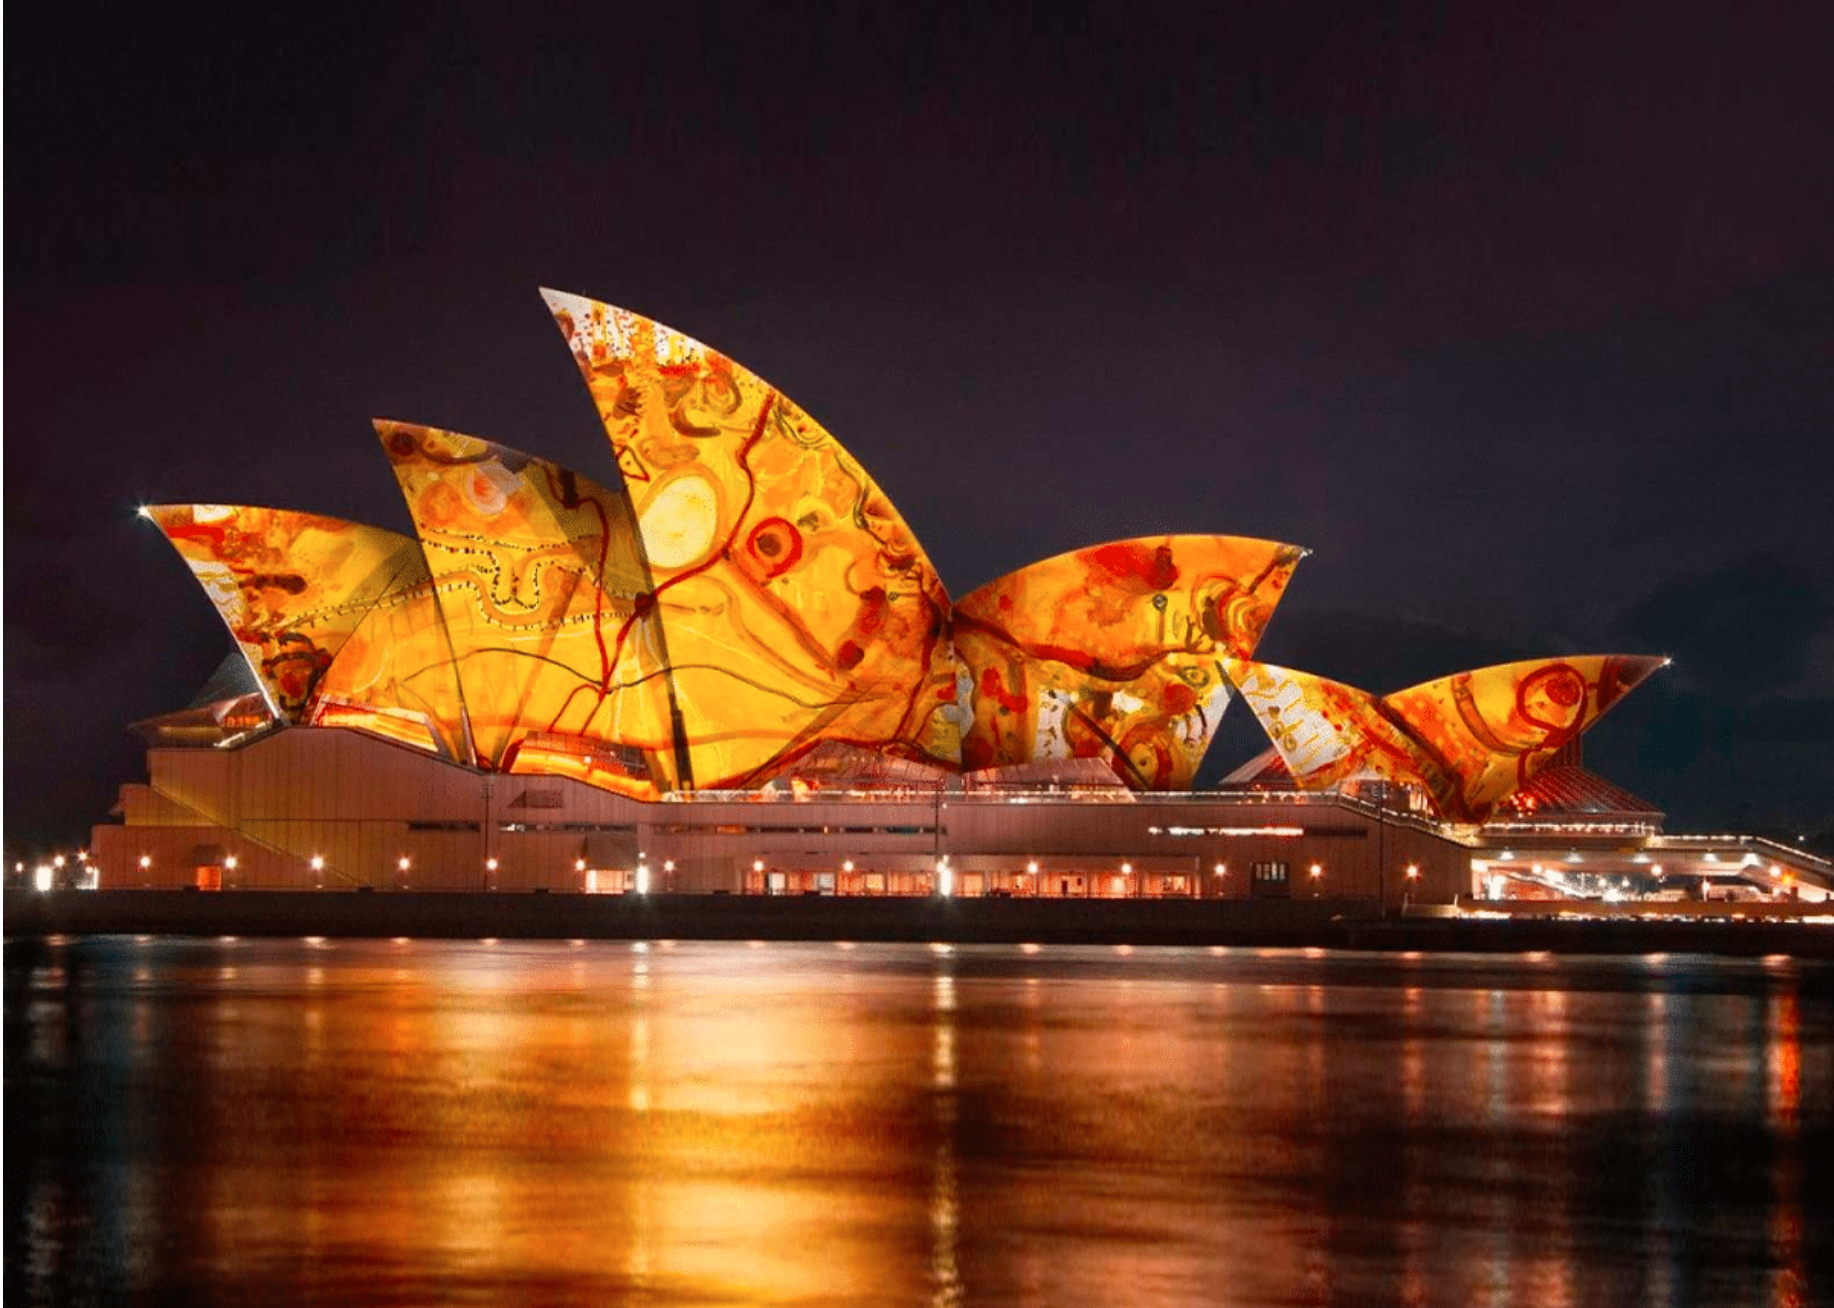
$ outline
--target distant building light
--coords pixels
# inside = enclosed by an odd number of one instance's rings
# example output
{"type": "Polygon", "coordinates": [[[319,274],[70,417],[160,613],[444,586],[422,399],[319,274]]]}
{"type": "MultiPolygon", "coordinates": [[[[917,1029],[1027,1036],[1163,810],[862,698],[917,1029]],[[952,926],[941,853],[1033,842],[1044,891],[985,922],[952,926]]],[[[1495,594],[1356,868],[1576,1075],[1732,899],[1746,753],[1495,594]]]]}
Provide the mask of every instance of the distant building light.
{"type": "Polygon", "coordinates": [[[498,868],[499,864],[498,858],[490,857],[486,861],[487,870],[495,872],[498,868]]]}
{"type": "Polygon", "coordinates": [[[1323,869],[1321,864],[1315,863],[1310,866],[1310,874],[1313,878],[1317,878],[1321,877],[1323,873],[1323,869]]]}
{"type": "Polygon", "coordinates": [[[853,860],[848,859],[843,861],[842,868],[843,871],[849,873],[853,872],[855,867],[853,860]]]}
{"type": "Polygon", "coordinates": [[[752,871],[759,873],[764,871],[765,865],[762,859],[755,859],[752,865],[752,871]]]}
{"type": "Polygon", "coordinates": [[[52,861],[54,867],[61,870],[66,864],[66,859],[60,854],[55,856],[52,861]]]}
{"type": "Polygon", "coordinates": [[[52,888],[54,877],[54,870],[52,866],[47,864],[40,864],[35,869],[34,877],[37,890],[41,892],[47,892],[52,888]]]}
{"type": "Polygon", "coordinates": [[[1029,874],[1036,874],[1039,869],[1039,865],[1036,860],[1029,860],[1026,865],[1026,872],[1029,874]]]}
{"type": "Polygon", "coordinates": [[[225,858],[224,862],[225,870],[234,871],[238,865],[238,861],[235,856],[231,855],[225,858]]]}
{"type": "Polygon", "coordinates": [[[313,855],[310,861],[310,866],[315,872],[322,871],[325,865],[325,859],[320,855],[313,855]]]}
{"type": "Polygon", "coordinates": [[[1121,872],[1125,875],[1130,875],[1133,870],[1131,862],[1123,862],[1121,865],[1121,872]]]}
{"type": "Polygon", "coordinates": [[[1227,871],[1226,863],[1219,862],[1214,865],[1214,871],[1215,875],[1221,877],[1226,875],[1227,871]]]}
{"type": "Polygon", "coordinates": [[[584,872],[586,869],[586,861],[582,858],[577,858],[574,865],[576,872],[584,872]]]}
{"type": "Polygon", "coordinates": [[[665,858],[663,866],[665,872],[673,872],[676,866],[674,860],[665,858]]]}
{"type": "Polygon", "coordinates": [[[150,856],[142,854],[137,862],[142,870],[148,869],[151,864],[150,856]]]}
{"type": "Polygon", "coordinates": [[[1406,869],[1406,877],[1410,880],[1417,880],[1421,874],[1418,865],[1414,864],[1409,864],[1406,869]]]}

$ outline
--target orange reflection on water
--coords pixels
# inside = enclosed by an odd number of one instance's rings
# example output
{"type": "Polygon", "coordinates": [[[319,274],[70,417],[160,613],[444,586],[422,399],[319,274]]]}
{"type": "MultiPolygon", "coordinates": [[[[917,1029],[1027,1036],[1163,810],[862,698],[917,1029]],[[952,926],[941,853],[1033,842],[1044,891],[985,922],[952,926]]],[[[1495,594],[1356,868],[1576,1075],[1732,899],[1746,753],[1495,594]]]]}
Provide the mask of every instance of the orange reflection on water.
{"type": "Polygon", "coordinates": [[[32,1299],[62,1303],[94,1268],[71,1250],[134,1250],[107,1298],[151,1297],[178,1284],[240,1302],[282,1283],[312,1301],[821,1302],[1356,1302],[1578,1304],[1710,1300],[1715,1286],[1751,1287],[1747,1303],[1806,1302],[1817,1224],[1802,1158],[1829,1133],[1830,1024],[1825,1003],[1671,959],[1691,987],[1652,1001],[1631,964],[1230,955],[1160,950],[963,948],[697,945],[650,951],[508,941],[499,944],[242,942],[229,980],[216,942],[74,944],[33,972],[21,1041],[9,1045],[8,1094],[108,1084],[107,1100],[26,1099],[50,1133],[82,1130],[97,1152],[67,1170],[9,1149],[9,1199],[18,1205],[32,1299]],[[1732,1167],[1693,1147],[1700,1121],[1769,1138],[1773,1167],[1732,1167]],[[1709,1050],[1763,1072],[1766,1095],[1721,1073],[1709,1050]],[[132,1080],[107,1082],[84,1057],[132,1067],[132,1080]]]}

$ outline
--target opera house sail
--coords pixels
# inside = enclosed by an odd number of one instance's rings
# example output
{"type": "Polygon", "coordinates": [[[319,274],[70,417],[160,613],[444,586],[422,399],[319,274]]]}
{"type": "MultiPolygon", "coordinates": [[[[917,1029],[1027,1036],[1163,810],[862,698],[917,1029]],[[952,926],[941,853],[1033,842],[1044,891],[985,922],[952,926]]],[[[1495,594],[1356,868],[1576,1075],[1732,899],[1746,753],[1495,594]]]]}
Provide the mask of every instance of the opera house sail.
{"type": "Polygon", "coordinates": [[[295,510],[202,504],[146,508],[223,617],[251,679],[223,681],[214,699],[138,724],[158,779],[122,801],[128,827],[208,871],[234,846],[282,880],[311,873],[371,885],[378,865],[403,886],[424,866],[471,863],[508,877],[521,854],[589,889],[600,872],[640,889],[656,850],[670,850],[663,872],[704,888],[853,887],[856,893],[914,893],[955,882],[949,849],[970,849],[960,884],[1053,893],[1229,894],[1232,840],[1266,887],[1286,877],[1294,839],[1329,841],[1339,892],[1379,873],[1391,823],[1415,822],[1402,847],[1427,863],[1492,815],[1535,811],[1526,789],[1587,729],[1664,660],[1620,655],[1539,659],[1462,673],[1384,696],[1255,658],[1305,550],[1273,540],[1172,532],[1085,545],[1010,572],[953,603],[916,534],[855,456],[780,390],[713,348],[637,313],[569,294],[542,293],[580,372],[610,448],[596,477],[472,435],[401,421],[373,424],[416,536],[295,510]],[[1266,795],[1192,791],[1225,710],[1239,694],[1275,746],[1292,819],[1269,820],[1266,795]],[[773,823],[754,816],[774,798],[830,806],[773,823]],[[1406,803],[1376,811],[1358,797],[1370,779],[1401,791],[1406,803]],[[1138,853],[1122,854],[1113,806],[1133,803],[1138,853]],[[829,857],[836,840],[875,854],[876,868],[829,857]],[[1298,821],[1316,795],[1338,806],[1329,822],[1298,821]]]}
{"type": "Polygon", "coordinates": [[[861,465],[814,419],[763,379],[690,337],[625,310],[559,292],[543,293],[590,390],[633,507],[669,649],[670,677],[685,728],[690,774],[671,779],[679,785],[718,789],[755,785],[826,739],[951,765],[959,761],[960,706],[948,638],[949,602],[939,578],[909,527],[861,465]]]}
{"type": "Polygon", "coordinates": [[[1480,823],[1644,678],[1667,662],[1661,658],[1609,655],[1531,660],[1458,673],[1382,697],[1305,672],[1233,659],[1228,672],[1270,737],[1294,780],[1304,789],[1323,790],[1358,775],[1374,775],[1421,790],[1442,818],[1457,823],[1480,823]]]}
{"type": "Polygon", "coordinates": [[[1231,696],[1221,660],[1251,656],[1302,553],[1297,547],[1248,538],[1185,535],[1141,538],[1082,549],[1031,565],[977,589],[955,606],[954,645],[970,675],[975,713],[963,749],[963,763],[970,771],[1055,758],[1102,758],[1136,790],[1188,790],[1231,696]]]}

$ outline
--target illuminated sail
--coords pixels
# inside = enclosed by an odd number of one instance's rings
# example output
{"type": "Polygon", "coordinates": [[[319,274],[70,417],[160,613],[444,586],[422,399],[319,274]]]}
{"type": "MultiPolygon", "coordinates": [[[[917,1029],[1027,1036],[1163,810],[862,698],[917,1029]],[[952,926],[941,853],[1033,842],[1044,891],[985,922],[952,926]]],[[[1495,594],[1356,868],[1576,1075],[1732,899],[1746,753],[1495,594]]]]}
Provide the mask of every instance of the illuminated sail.
{"type": "Polygon", "coordinates": [[[550,753],[556,739],[574,739],[585,752],[599,746],[627,746],[665,755],[670,749],[670,728],[659,640],[629,506],[621,493],[544,460],[459,433],[402,423],[375,424],[418,531],[453,654],[460,690],[480,765],[508,767],[514,747],[532,732],[541,734],[550,753]]]}
{"type": "Polygon", "coordinates": [[[1228,674],[1266,731],[1300,788],[1325,789],[1353,776],[1373,774],[1422,789],[1442,817],[1457,822],[1482,822],[1554,756],[1666,660],[1652,657],[1601,655],[1524,661],[1455,674],[1382,697],[1304,672],[1236,659],[1226,664],[1228,674]]]}
{"type": "Polygon", "coordinates": [[[826,430],[767,382],[699,342],[639,315],[579,297],[543,292],[596,403],[634,509],[667,645],[668,671],[691,775],[676,780],[706,788],[746,786],[768,778],[826,739],[954,765],[960,759],[956,677],[948,645],[948,597],[914,535],[870,476],[826,430]]]}
{"type": "Polygon", "coordinates": [[[973,685],[973,722],[963,746],[964,767],[972,770],[1058,758],[1103,758],[1128,785],[1140,790],[1188,789],[1231,695],[1219,661],[1252,653],[1303,551],[1277,542],[1224,536],[1172,535],[1122,541],[1066,553],[1020,569],[973,592],[954,608],[954,644],[973,685]]]}
{"type": "Polygon", "coordinates": [[[269,508],[196,504],[147,507],[142,513],[156,523],[192,571],[225,622],[278,717],[299,722],[311,696],[342,647],[384,593],[425,576],[417,541],[396,533],[320,515],[269,508]]]}

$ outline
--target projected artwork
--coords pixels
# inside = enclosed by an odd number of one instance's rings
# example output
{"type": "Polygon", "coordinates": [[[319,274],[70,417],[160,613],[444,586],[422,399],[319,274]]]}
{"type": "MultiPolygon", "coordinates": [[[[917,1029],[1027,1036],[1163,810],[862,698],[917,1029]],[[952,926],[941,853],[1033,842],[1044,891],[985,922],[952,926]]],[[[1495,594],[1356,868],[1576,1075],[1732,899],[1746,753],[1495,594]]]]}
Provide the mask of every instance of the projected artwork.
{"type": "Polygon", "coordinates": [[[1369,774],[1417,786],[1448,820],[1479,821],[1662,660],[1614,655],[1538,660],[1463,673],[1384,697],[1251,659],[1304,550],[1272,541],[1213,535],[1163,535],[1111,542],[1042,560],[985,585],[953,607],[925,552],[872,477],[825,429],[764,380],[692,338],[631,312],[565,293],[543,292],[602,418],[620,485],[604,486],[550,462],[456,432],[390,421],[375,424],[420,538],[287,510],[205,505],[148,508],[217,607],[280,723],[354,727],[489,770],[568,776],[628,795],[926,777],[967,770],[998,786],[1002,769],[1106,769],[1135,791],[1188,790],[1233,693],[1245,694],[1299,784],[1313,790],[1369,774]]]}
{"type": "Polygon", "coordinates": [[[1304,672],[1240,660],[1227,662],[1227,673],[1265,729],[1298,785],[1305,790],[1326,789],[1352,776],[1372,774],[1420,787],[1447,821],[1482,823],[1503,800],[1528,781],[1552,756],[1667,660],[1658,658],[1606,655],[1525,661],[1464,672],[1381,697],[1304,672]]]}
{"type": "Polygon", "coordinates": [[[549,462],[459,433],[402,423],[378,422],[376,428],[408,504],[425,553],[479,764],[504,768],[514,746],[531,733],[580,741],[582,760],[594,745],[622,745],[667,756],[671,743],[662,639],[654,619],[630,511],[623,495],[549,462]]]}
{"type": "Polygon", "coordinates": [[[1188,789],[1231,695],[1220,660],[1252,653],[1303,551],[1277,542],[1222,536],[1182,535],[1122,541],[1067,553],[1022,569],[972,592],[955,609],[953,641],[973,686],[973,721],[963,746],[963,766],[971,770],[1050,759],[1103,758],[1128,785],[1139,790],[1188,789]]]}
{"type": "Polygon", "coordinates": [[[155,506],[144,509],[187,563],[226,624],[278,715],[296,722],[338,652],[384,593],[425,576],[417,542],[395,533],[319,515],[257,507],[196,504],[155,506]]]}
{"type": "Polygon", "coordinates": [[[742,787],[763,781],[826,739],[954,765],[960,757],[956,675],[947,645],[948,597],[914,535],[867,472],[811,417],[758,376],[685,335],[631,312],[571,295],[544,293],[590,389],[635,511],[668,649],[669,675],[696,787],[742,787]]]}

